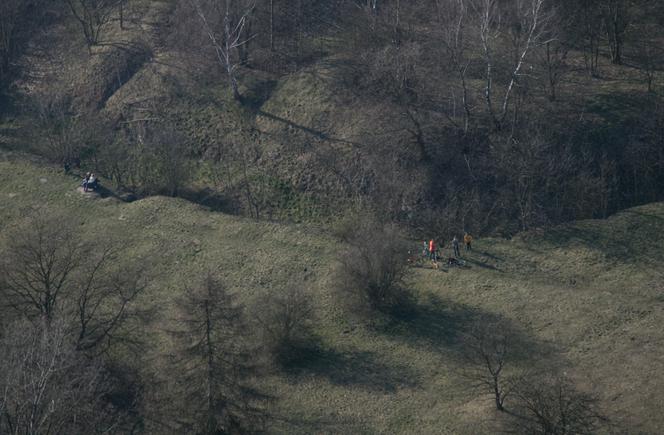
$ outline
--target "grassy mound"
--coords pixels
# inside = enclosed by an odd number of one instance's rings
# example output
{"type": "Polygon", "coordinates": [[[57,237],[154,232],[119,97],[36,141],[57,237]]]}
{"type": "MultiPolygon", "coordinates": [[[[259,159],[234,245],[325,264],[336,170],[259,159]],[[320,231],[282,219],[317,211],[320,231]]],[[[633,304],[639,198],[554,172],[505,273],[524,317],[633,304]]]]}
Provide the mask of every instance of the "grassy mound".
{"type": "Polygon", "coordinates": [[[319,341],[295,364],[265,377],[264,388],[277,398],[271,405],[271,431],[278,433],[492,433],[509,418],[492,410],[491,398],[471,389],[458,373],[461,368],[459,332],[478,312],[522,324],[534,346],[552,347],[581,389],[598,394],[601,408],[618,426],[630,432],[656,433],[664,424],[660,407],[664,385],[664,282],[660,271],[664,269],[664,204],[654,204],[628,210],[603,221],[583,221],[540,232],[525,233],[509,241],[498,239],[478,239],[472,253],[466,254],[467,268],[414,269],[411,283],[417,299],[409,316],[367,324],[348,318],[333,296],[335,259],[341,247],[323,228],[258,222],[215,213],[182,200],[155,197],[130,203],[82,195],[75,190],[79,180],[54,168],[6,154],[0,162],[0,248],[7,231],[37,207],[87,217],[80,231],[90,239],[104,234],[125,236],[133,259],[152,263],[154,277],[141,303],[158,309],[159,315],[146,332],[156,344],[148,359],[157,370],[168,356],[170,345],[163,332],[172,318],[173,300],[207,270],[217,270],[247,305],[265,292],[275,292],[306,278],[321,316],[316,332],[319,341]]]}

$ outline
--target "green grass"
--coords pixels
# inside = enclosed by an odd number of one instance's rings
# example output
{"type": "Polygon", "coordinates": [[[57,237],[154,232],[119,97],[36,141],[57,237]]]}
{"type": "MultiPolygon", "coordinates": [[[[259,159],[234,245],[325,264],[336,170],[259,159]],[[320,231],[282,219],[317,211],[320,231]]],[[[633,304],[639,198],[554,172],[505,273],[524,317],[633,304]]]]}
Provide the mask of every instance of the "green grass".
{"type": "Polygon", "coordinates": [[[560,226],[545,232],[525,233],[511,240],[477,239],[473,253],[467,256],[469,268],[448,270],[414,269],[412,284],[417,296],[415,311],[403,319],[365,324],[346,316],[332,295],[335,259],[341,247],[323,228],[260,222],[215,213],[179,199],[154,197],[130,203],[84,196],[75,190],[78,180],[52,167],[27,161],[19,156],[5,155],[0,164],[0,245],[9,228],[18,224],[37,207],[88,218],[80,230],[86,238],[117,234],[126,239],[130,258],[154,264],[153,278],[141,303],[156,308],[159,315],[145,332],[158,345],[148,353],[151,366],[160,369],[171,347],[163,332],[172,318],[173,302],[208,269],[217,271],[247,305],[265,292],[276,292],[307,276],[321,319],[316,330],[320,343],[305,358],[285,372],[273,372],[264,379],[264,388],[277,398],[270,406],[274,433],[492,433],[506,418],[493,412],[490,398],[469,390],[460,375],[458,333],[478,312],[508,319],[523,326],[532,345],[560,349],[555,357],[583,388],[600,396],[603,411],[628,432],[656,433],[664,424],[660,409],[664,387],[663,279],[664,261],[664,204],[653,204],[625,211],[603,221],[586,221],[560,226]]]}

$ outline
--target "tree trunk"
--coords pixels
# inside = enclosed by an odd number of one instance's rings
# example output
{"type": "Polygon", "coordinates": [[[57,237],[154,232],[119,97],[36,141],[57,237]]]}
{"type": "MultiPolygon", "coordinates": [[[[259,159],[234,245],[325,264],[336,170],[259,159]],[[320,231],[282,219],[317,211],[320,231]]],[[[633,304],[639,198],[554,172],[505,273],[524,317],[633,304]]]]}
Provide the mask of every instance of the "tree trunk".
{"type": "Polygon", "coordinates": [[[494,389],[495,401],[496,409],[500,411],[504,411],[504,408],[502,403],[500,390],[497,379],[494,379],[494,386],[493,384],[494,389]]]}
{"type": "Polygon", "coordinates": [[[119,3],[119,13],[120,29],[123,30],[124,30],[124,1],[126,0],[121,0],[119,3]]]}
{"type": "Polygon", "coordinates": [[[551,50],[550,45],[551,47],[551,42],[546,42],[546,54],[548,74],[550,90],[549,97],[549,101],[556,101],[556,90],[555,86],[556,86],[555,80],[552,63],[551,50]]]}
{"type": "Polygon", "coordinates": [[[270,0],[269,6],[270,12],[269,11],[270,17],[270,28],[269,32],[270,32],[269,36],[270,40],[270,50],[275,51],[274,27],[274,0],[270,0]]]}
{"type": "Polygon", "coordinates": [[[395,26],[394,30],[395,36],[394,35],[395,41],[395,45],[399,46],[401,42],[400,13],[400,0],[396,0],[396,6],[395,4],[396,11],[395,22],[395,26]]]}
{"type": "Polygon", "coordinates": [[[213,398],[212,385],[215,374],[214,371],[214,363],[213,359],[214,355],[214,350],[212,342],[212,333],[211,316],[209,304],[209,299],[211,295],[208,288],[207,300],[206,300],[204,305],[206,320],[205,318],[206,330],[205,334],[207,359],[207,387],[206,391],[207,399],[207,418],[208,434],[216,433],[217,430],[215,422],[214,409],[214,402],[213,398]]]}

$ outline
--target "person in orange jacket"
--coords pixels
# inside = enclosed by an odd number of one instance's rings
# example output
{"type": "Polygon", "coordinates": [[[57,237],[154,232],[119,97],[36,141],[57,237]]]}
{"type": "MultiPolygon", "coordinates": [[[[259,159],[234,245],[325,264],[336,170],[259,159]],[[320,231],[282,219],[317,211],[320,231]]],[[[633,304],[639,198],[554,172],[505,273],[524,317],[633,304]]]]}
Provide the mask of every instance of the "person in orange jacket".
{"type": "Polygon", "coordinates": [[[434,239],[431,239],[429,242],[429,250],[430,258],[432,261],[436,261],[436,245],[434,239]]]}
{"type": "Polygon", "coordinates": [[[467,232],[464,234],[464,238],[463,238],[466,250],[467,251],[471,251],[472,249],[472,240],[473,240],[472,236],[468,233],[467,232]]]}

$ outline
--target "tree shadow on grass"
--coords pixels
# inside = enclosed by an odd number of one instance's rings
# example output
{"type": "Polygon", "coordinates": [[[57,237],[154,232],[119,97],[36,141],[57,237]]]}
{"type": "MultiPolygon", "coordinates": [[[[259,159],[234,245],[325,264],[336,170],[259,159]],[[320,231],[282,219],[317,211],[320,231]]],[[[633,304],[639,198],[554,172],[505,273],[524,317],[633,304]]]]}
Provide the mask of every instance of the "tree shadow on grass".
{"type": "Polygon", "coordinates": [[[429,295],[426,301],[406,301],[388,318],[374,325],[375,331],[413,344],[420,343],[427,346],[442,346],[448,348],[459,346],[460,331],[471,324],[478,315],[478,311],[470,307],[443,300],[436,295],[429,295]]]}
{"type": "Polygon", "coordinates": [[[501,333],[508,336],[517,354],[516,359],[527,361],[534,358],[553,357],[557,353],[552,345],[541,341],[515,322],[501,315],[484,311],[480,309],[446,300],[436,295],[427,295],[424,301],[411,301],[408,306],[403,307],[386,321],[373,326],[377,332],[411,344],[437,350],[453,356],[460,356],[465,350],[465,334],[481,324],[487,324],[498,325],[501,329],[501,333]]]}
{"type": "Polygon", "coordinates": [[[495,271],[502,272],[502,270],[487,261],[483,261],[478,259],[468,258],[464,258],[464,260],[467,264],[476,266],[481,268],[495,271]]]}
{"type": "Polygon", "coordinates": [[[487,251],[486,250],[484,251],[480,251],[480,253],[481,255],[497,262],[502,261],[503,261],[503,258],[487,251]]]}
{"type": "Polygon", "coordinates": [[[311,376],[327,379],[332,385],[354,387],[370,391],[392,393],[401,387],[418,387],[418,377],[412,370],[402,364],[388,364],[381,355],[368,351],[345,350],[344,352],[329,347],[316,340],[311,340],[293,349],[291,358],[281,364],[285,373],[294,379],[311,376]]]}

